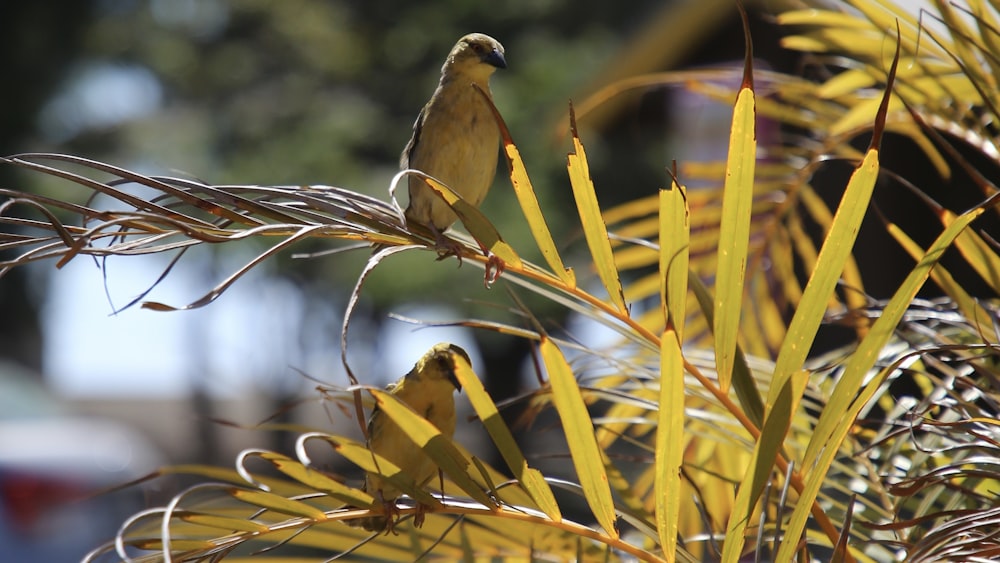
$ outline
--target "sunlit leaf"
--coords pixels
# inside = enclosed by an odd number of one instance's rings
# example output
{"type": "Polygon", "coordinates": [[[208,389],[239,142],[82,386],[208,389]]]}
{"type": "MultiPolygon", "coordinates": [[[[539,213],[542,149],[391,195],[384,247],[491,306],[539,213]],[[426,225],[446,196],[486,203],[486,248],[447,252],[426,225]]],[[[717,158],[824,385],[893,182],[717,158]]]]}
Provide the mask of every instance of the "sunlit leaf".
{"type": "Polygon", "coordinates": [[[889,339],[912,300],[929,276],[931,271],[947,248],[953,244],[970,223],[985,211],[981,206],[960,216],[941,233],[901,285],[850,358],[821,416],[802,460],[803,467],[810,468],[803,491],[786,530],[786,541],[782,543],[777,558],[791,558],[797,540],[803,532],[809,513],[809,506],[815,499],[841,443],[853,427],[853,423],[859,411],[875,392],[882,378],[872,378],[863,386],[863,382],[878,358],[878,353],[889,339]]]}
{"type": "Polygon", "coordinates": [[[499,233],[478,207],[465,201],[447,186],[430,177],[422,176],[430,189],[449,204],[471,235],[487,250],[494,254],[511,267],[521,267],[521,260],[513,248],[503,241],[499,233]]]}
{"type": "Polygon", "coordinates": [[[774,385],[768,399],[768,409],[760,437],[755,446],[752,458],[738,490],[736,500],[729,518],[721,561],[735,563],[742,557],[745,540],[745,533],[754,515],[755,508],[767,482],[772,476],[779,453],[783,448],[791,423],[808,380],[809,372],[802,370],[790,377],[785,379],[781,387],[774,385]]]}
{"type": "Polygon", "coordinates": [[[477,376],[463,358],[456,358],[456,374],[475,411],[513,474],[542,511],[552,520],[559,522],[562,518],[559,507],[547,482],[539,471],[529,466],[509,429],[477,376]]]}
{"type": "Polygon", "coordinates": [[[655,449],[655,489],[657,530],[666,561],[674,561],[678,535],[681,499],[681,473],[685,427],[684,372],[678,334],[669,328],[661,337],[661,369],[658,422],[655,449]]]}
{"type": "MultiPolygon", "coordinates": [[[[995,248],[986,242],[983,238],[973,231],[965,231],[955,240],[955,246],[974,270],[995,292],[1000,293],[1000,257],[995,248]]],[[[956,220],[956,215],[943,209],[941,213],[941,221],[946,227],[956,220]]]]}
{"type": "Polygon", "coordinates": [[[577,133],[572,107],[570,108],[573,151],[567,156],[567,165],[574,196],[589,249],[599,276],[612,302],[621,314],[628,315],[628,308],[625,302],[618,268],[615,262],[606,226],[603,219],[591,178],[583,145],[577,133]]]}
{"type": "Polygon", "coordinates": [[[326,518],[324,512],[305,503],[286,498],[276,494],[259,490],[230,487],[227,492],[233,497],[243,502],[285,514],[306,518],[316,521],[320,521],[326,518]]]}
{"type": "Polygon", "coordinates": [[[660,190],[659,223],[660,259],[659,275],[660,279],[661,305],[664,309],[664,322],[673,328],[679,342],[683,343],[684,327],[687,313],[689,262],[690,218],[687,202],[686,188],[674,180],[670,190],[660,190]]]}
{"type": "Polygon", "coordinates": [[[254,456],[269,461],[277,470],[314,490],[321,491],[350,505],[357,506],[369,506],[373,500],[371,496],[363,491],[349,487],[319,471],[304,465],[299,461],[278,453],[265,451],[253,452],[254,456]]]}
{"type": "Polygon", "coordinates": [[[397,466],[390,461],[376,454],[363,445],[338,436],[327,438],[334,447],[337,452],[364,471],[378,475],[393,486],[404,492],[422,504],[433,507],[441,506],[436,498],[416,483],[413,479],[404,469],[397,466]]]}
{"type": "Polygon", "coordinates": [[[588,504],[599,524],[613,537],[618,537],[615,510],[608,479],[603,463],[603,452],[597,445],[592,422],[571,369],[557,346],[549,338],[542,338],[540,345],[541,355],[550,378],[554,403],[564,429],[571,456],[588,504]]]}
{"type": "MultiPolygon", "coordinates": [[[[947,269],[938,264],[931,272],[931,278],[949,297],[953,299],[965,318],[975,322],[990,323],[991,314],[983,308],[981,304],[969,294],[947,269]]],[[[896,224],[887,224],[886,229],[914,259],[919,260],[926,252],[901,229],[896,224]]],[[[990,334],[983,334],[988,338],[990,334]]]]}
{"type": "Polygon", "coordinates": [[[477,90],[491,109],[500,129],[505,156],[507,157],[508,170],[514,191],[536,243],[553,272],[570,288],[576,288],[575,274],[572,269],[564,266],[562,260],[540,207],[522,158],[518,149],[514,143],[506,123],[494,104],[490,96],[476,85],[477,90]]]}
{"type": "MultiPolygon", "coordinates": [[[[733,387],[741,405],[751,422],[758,426],[762,424],[764,419],[764,404],[752,373],[747,362],[747,359],[741,348],[737,344],[734,357],[733,380],[733,387]]],[[[696,298],[703,315],[708,322],[709,326],[714,326],[714,313],[712,297],[704,283],[692,272],[689,276],[689,286],[696,298]]]]}
{"type": "Polygon", "coordinates": [[[256,533],[262,533],[268,531],[269,527],[267,525],[255,522],[251,520],[236,518],[232,518],[210,514],[205,514],[194,512],[186,512],[178,515],[181,520],[201,526],[206,526],[226,530],[256,533]]]}
{"type": "Polygon", "coordinates": [[[852,176],[844,193],[840,206],[835,215],[823,246],[820,251],[800,301],[790,324],[775,367],[775,380],[777,385],[784,385],[784,379],[801,368],[810,350],[818,329],[825,315],[830,298],[850,256],[862,221],[865,216],[878,176],[879,166],[877,150],[871,150],[852,176]]]}
{"type": "Polygon", "coordinates": [[[728,391],[733,377],[734,358],[742,308],[750,225],[756,155],[756,137],[754,103],[754,92],[750,87],[740,89],[734,108],[725,179],[719,237],[717,274],[715,288],[714,329],[716,361],[720,385],[724,392],[728,391]]]}

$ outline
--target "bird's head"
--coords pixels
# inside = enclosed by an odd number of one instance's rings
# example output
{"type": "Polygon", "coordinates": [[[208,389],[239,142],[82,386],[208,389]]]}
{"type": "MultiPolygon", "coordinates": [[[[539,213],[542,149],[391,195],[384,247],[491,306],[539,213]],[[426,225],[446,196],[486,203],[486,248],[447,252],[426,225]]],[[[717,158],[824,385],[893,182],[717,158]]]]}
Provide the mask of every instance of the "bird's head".
{"type": "Polygon", "coordinates": [[[507,68],[503,46],[495,39],[487,35],[479,33],[472,33],[461,38],[452,49],[442,69],[442,74],[460,74],[468,76],[478,81],[486,81],[497,68],[507,68]]]}
{"type": "Polygon", "coordinates": [[[456,345],[448,343],[439,343],[433,347],[421,358],[416,367],[418,373],[425,374],[430,379],[447,379],[459,392],[462,388],[455,373],[455,356],[461,356],[466,362],[472,364],[469,356],[465,350],[456,345]]]}

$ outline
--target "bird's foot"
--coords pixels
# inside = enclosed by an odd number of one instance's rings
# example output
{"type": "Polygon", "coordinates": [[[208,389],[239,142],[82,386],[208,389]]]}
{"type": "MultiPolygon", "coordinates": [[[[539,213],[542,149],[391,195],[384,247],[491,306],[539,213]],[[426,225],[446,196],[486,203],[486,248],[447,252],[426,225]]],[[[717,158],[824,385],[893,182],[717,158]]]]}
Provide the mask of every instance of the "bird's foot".
{"type": "Polygon", "coordinates": [[[438,255],[437,260],[442,260],[450,256],[456,256],[460,267],[462,263],[462,257],[461,252],[463,247],[460,243],[445,235],[440,231],[433,227],[430,228],[435,237],[435,249],[438,255]]]}
{"type": "MultiPolygon", "coordinates": [[[[399,535],[395,528],[398,521],[399,510],[394,500],[381,502],[383,514],[367,518],[362,521],[362,525],[368,532],[384,532],[385,535],[399,535]]],[[[430,507],[427,504],[417,503],[413,519],[413,526],[416,528],[421,528],[425,521],[427,513],[430,507]]]]}
{"type": "Polygon", "coordinates": [[[399,512],[396,505],[395,499],[391,500],[385,500],[382,495],[380,490],[377,495],[377,502],[376,506],[381,505],[382,513],[380,514],[361,519],[360,524],[366,531],[373,532],[383,532],[387,535],[391,534],[396,535],[395,526],[399,512]]]}
{"type": "Polygon", "coordinates": [[[486,261],[484,279],[484,285],[488,290],[496,280],[497,281],[505,270],[506,264],[503,260],[495,254],[487,250],[485,251],[486,261]]]}
{"type": "Polygon", "coordinates": [[[424,523],[429,506],[418,502],[416,506],[416,510],[414,514],[413,523],[414,528],[421,528],[424,523]]]}
{"type": "Polygon", "coordinates": [[[395,530],[395,526],[398,519],[398,510],[395,501],[383,501],[384,521],[383,530],[385,535],[399,535],[395,530]]]}

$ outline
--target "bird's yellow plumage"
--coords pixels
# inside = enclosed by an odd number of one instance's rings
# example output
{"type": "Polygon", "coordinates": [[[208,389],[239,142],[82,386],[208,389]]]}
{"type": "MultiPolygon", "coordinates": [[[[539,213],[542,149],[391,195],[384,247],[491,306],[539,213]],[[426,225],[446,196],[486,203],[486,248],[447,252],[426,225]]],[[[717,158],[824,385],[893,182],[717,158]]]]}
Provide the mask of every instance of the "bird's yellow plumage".
{"type": "MultiPolygon", "coordinates": [[[[439,343],[424,354],[409,373],[388,388],[389,392],[435,426],[449,438],[454,435],[456,420],[453,392],[461,389],[455,374],[455,356],[461,356],[469,363],[468,354],[461,348],[453,344],[439,343]]],[[[368,428],[368,446],[373,452],[395,464],[412,477],[417,484],[424,485],[438,472],[436,465],[405,433],[398,425],[376,407],[370,418],[368,428]]],[[[371,474],[366,476],[364,489],[385,503],[388,513],[401,492],[377,475],[371,474]]],[[[359,519],[351,524],[361,526],[370,531],[386,530],[390,523],[389,517],[380,515],[359,519]]]]}
{"type": "MultiPolygon", "coordinates": [[[[489,79],[497,68],[507,68],[503,46],[493,38],[478,32],[461,37],[449,54],[442,68],[440,81],[431,98],[421,111],[414,125],[413,134],[401,157],[401,167],[419,170],[441,181],[472,205],[478,206],[484,199],[493,181],[497,167],[500,133],[491,109],[473,83],[490,97],[489,79]]],[[[406,220],[428,227],[442,243],[440,234],[456,221],[456,214],[419,177],[411,176],[408,183],[410,201],[405,213],[406,220]]]]}

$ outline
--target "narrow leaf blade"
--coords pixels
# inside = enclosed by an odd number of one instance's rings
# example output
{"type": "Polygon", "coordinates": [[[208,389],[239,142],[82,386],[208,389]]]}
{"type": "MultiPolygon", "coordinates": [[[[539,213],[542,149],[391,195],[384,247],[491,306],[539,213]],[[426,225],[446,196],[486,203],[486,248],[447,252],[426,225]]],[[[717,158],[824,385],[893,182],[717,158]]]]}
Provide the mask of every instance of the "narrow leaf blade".
{"type": "Polygon", "coordinates": [[[677,333],[669,327],[661,337],[661,365],[658,421],[655,448],[655,478],[656,518],[657,530],[664,556],[668,562],[674,561],[676,556],[681,496],[681,468],[683,460],[684,428],[684,408],[685,404],[683,359],[677,333]]]}
{"type": "Polygon", "coordinates": [[[323,492],[352,506],[366,506],[371,504],[373,500],[371,496],[363,491],[349,487],[338,481],[285,455],[273,452],[259,452],[256,457],[270,461],[278,471],[315,490],[323,492]]]}
{"type": "Polygon", "coordinates": [[[725,177],[719,240],[718,261],[715,291],[715,304],[714,329],[716,362],[721,390],[725,392],[730,388],[741,315],[751,219],[756,153],[754,94],[752,88],[744,87],[739,92],[734,109],[725,177]]]}
{"type": "Polygon", "coordinates": [[[456,374],[473,407],[510,470],[541,510],[552,520],[557,522],[562,520],[561,512],[550,487],[538,470],[530,467],[494,403],[486,391],[481,381],[464,358],[455,357],[456,374]]]}
{"type": "Polygon", "coordinates": [[[850,358],[839,381],[822,413],[810,440],[802,466],[810,468],[796,507],[789,520],[784,540],[775,560],[791,560],[796,545],[804,530],[812,506],[843,441],[851,430],[860,411],[871,398],[884,378],[876,376],[863,386],[863,381],[877,361],[879,353],[886,344],[914,298],[943,254],[964,231],[969,224],[984,212],[984,207],[978,207],[960,216],[942,232],[901,285],[850,358]]]}
{"type": "Polygon", "coordinates": [[[575,274],[572,269],[564,266],[542,212],[523,161],[503,118],[495,106],[491,97],[477,85],[476,88],[491,109],[501,133],[504,152],[507,159],[509,173],[514,191],[533,237],[548,265],[564,284],[571,288],[576,288],[575,274]]]}
{"type": "Polygon", "coordinates": [[[682,343],[688,296],[688,274],[690,258],[690,219],[686,188],[674,179],[670,189],[660,191],[659,234],[660,254],[661,303],[664,308],[664,321],[676,334],[677,340],[682,343]]]}
{"type": "Polygon", "coordinates": [[[467,202],[447,186],[428,176],[422,176],[427,185],[452,208],[470,234],[487,249],[512,267],[522,267],[522,261],[513,248],[502,239],[499,233],[493,225],[477,207],[467,202]]]}
{"type": "Polygon", "coordinates": [[[548,337],[542,337],[540,345],[541,356],[550,378],[554,403],[562,424],[575,468],[586,499],[598,523],[612,536],[617,539],[618,535],[615,510],[608,478],[603,463],[603,454],[597,443],[592,422],[572,371],[558,347],[548,337]]]}
{"type": "Polygon", "coordinates": [[[835,215],[812,272],[788,329],[777,359],[774,371],[775,384],[780,387],[786,378],[803,366],[825,314],[830,298],[851,255],[862,221],[866,214],[879,172],[878,150],[870,150],[860,165],[851,176],[839,207],[835,215]]]}
{"type": "Polygon", "coordinates": [[[310,519],[316,521],[325,521],[325,513],[321,510],[302,502],[287,498],[280,495],[260,490],[233,487],[229,487],[225,490],[233,497],[243,502],[284,514],[310,519]]]}
{"type": "Polygon", "coordinates": [[[573,145],[573,151],[567,156],[567,166],[570,180],[586,240],[599,276],[611,301],[622,315],[628,315],[628,309],[625,301],[621,282],[607,230],[598,202],[593,182],[591,178],[584,148],[576,131],[575,120],[571,107],[570,114],[573,145]]]}
{"type": "Polygon", "coordinates": [[[743,553],[747,528],[753,516],[755,507],[768,480],[772,474],[777,459],[790,427],[792,419],[808,381],[808,372],[800,369],[794,377],[786,378],[782,387],[772,386],[772,395],[769,399],[769,406],[765,421],[743,480],[740,484],[727,527],[722,562],[735,563],[739,561],[743,553]]]}

